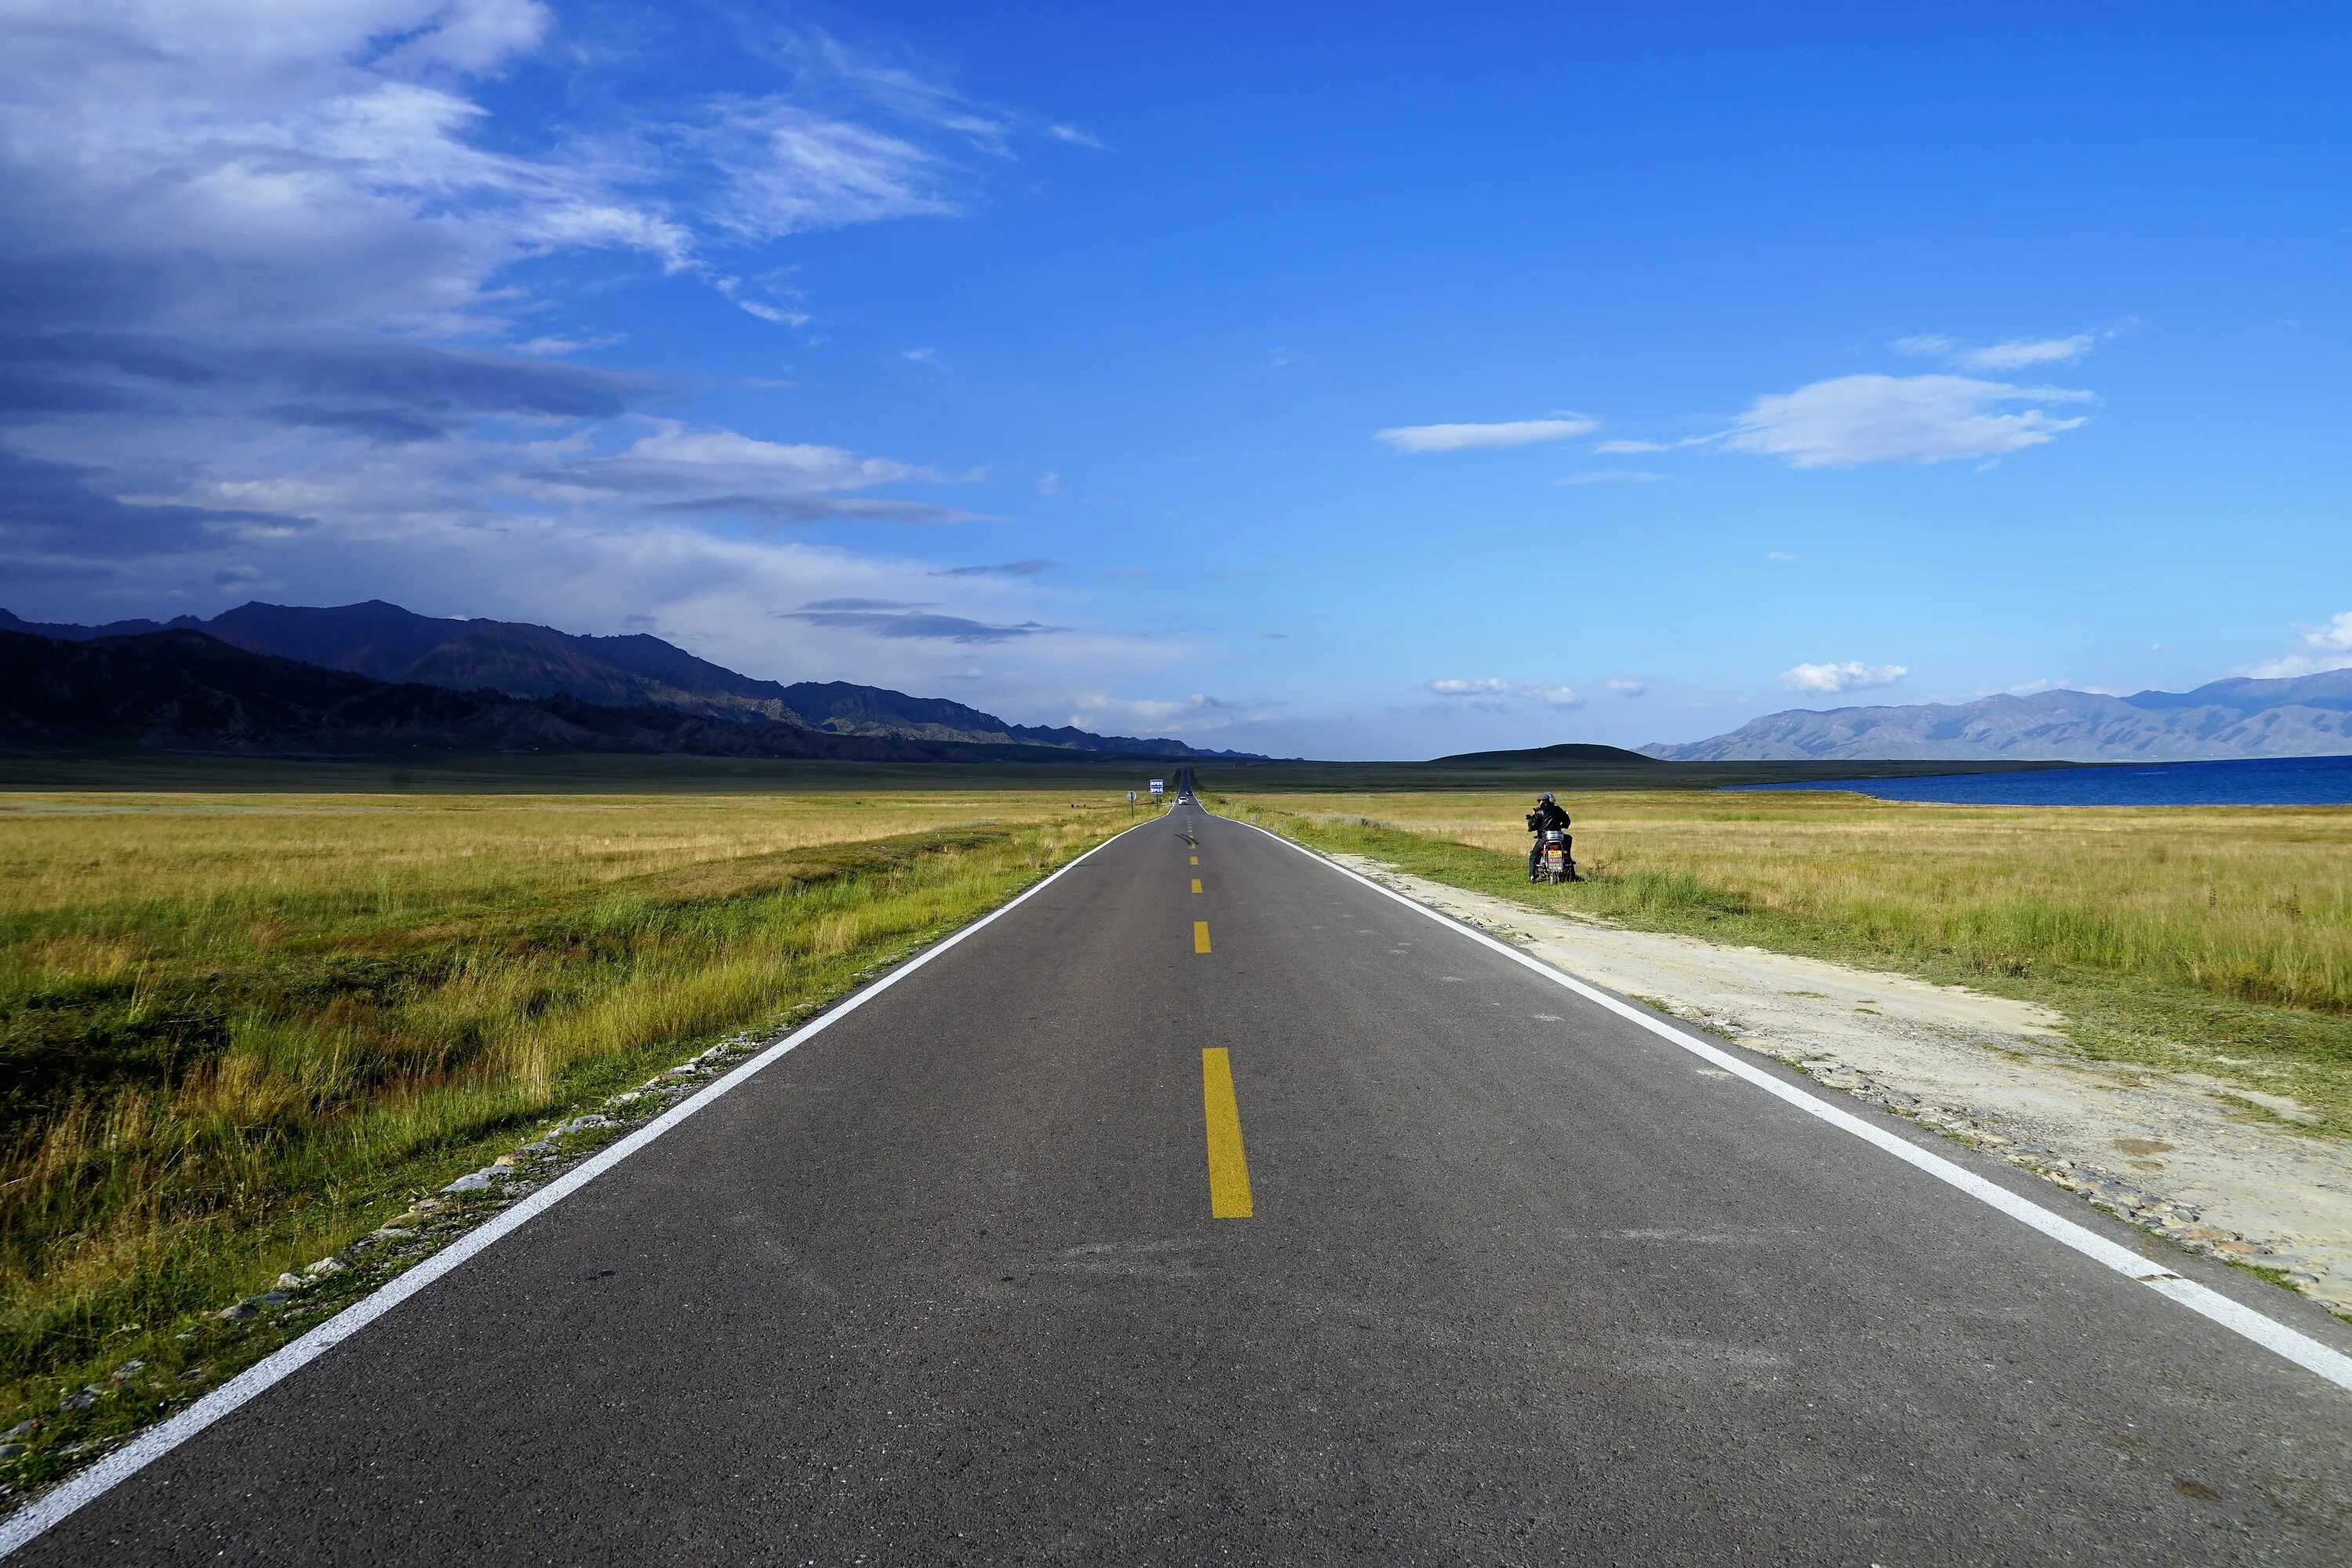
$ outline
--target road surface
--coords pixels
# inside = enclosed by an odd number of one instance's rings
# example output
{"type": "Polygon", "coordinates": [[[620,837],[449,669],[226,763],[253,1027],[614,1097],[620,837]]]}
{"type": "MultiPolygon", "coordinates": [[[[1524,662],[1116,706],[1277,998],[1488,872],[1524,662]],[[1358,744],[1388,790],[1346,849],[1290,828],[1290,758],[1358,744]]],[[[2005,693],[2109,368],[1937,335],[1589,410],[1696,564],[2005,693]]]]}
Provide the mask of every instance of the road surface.
{"type": "MultiPolygon", "coordinates": [[[[2352,1394],[1283,844],[1185,802],[1101,849],[1000,920],[25,1547],[24,1563],[2098,1563],[2352,1562],[2352,1394]]],[[[2173,1266],[2340,1347],[2337,1328],[2263,1283],[2166,1255],[2173,1266]]],[[[1951,1144],[1935,1145],[2014,1192],[2103,1227],[2091,1212],[1951,1144]]]]}

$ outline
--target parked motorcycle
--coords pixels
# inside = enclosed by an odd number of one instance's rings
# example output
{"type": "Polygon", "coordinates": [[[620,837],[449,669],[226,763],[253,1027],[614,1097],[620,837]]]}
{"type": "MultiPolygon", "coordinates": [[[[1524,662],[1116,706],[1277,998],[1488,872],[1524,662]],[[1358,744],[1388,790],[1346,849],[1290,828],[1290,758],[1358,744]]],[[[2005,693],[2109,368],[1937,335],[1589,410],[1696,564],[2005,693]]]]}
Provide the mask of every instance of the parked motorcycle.
{"type": "Polygon", "coordinates": [[[1553,884],[1580,880],[1571,854],[1572,842],[1570,836],[1562,830],[1555,828],[1541,829],[1535,867],[1529,877],[1530,881],[1546,880],[1553,884]]]}

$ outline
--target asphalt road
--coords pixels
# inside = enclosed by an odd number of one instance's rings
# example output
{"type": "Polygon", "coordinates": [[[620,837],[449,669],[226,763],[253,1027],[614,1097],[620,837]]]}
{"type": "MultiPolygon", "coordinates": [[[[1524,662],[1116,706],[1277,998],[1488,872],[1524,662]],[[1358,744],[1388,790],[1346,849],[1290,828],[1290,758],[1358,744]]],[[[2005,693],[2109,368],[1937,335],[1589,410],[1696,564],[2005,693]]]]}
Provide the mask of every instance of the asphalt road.
{"type": "MultiPolygon", "coordinates": [[[[1282,845],[1187,805],[1112,843],[1022,906],[24,1549],[25,1563],[2342,1563],[2352,1559],[2352,1395],[1282,845]]],[[[2342,1346],[2345,1338],[2267,1285],[2174,1258],[2174,1266],[2342,1346]]],[[[2037,1190],[2004,1167],[1942,1144],[2019,1193],[2037,1190]]]]}

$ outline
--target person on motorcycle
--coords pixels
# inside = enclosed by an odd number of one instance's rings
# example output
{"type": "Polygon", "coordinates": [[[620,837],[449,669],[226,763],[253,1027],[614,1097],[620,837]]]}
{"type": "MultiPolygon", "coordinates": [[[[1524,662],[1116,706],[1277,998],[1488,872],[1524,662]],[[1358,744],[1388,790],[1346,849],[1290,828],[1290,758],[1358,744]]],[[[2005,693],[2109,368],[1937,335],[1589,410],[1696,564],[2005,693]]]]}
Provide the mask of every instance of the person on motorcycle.
{"type": "MultiPolygon", "coordinates": [[[[1528,879],[1531,882],[1538,879],[1542,857],[1544,830],[1557,828],[1565,834],[1570,824],[1570,816],[1558,804],[1552,793],[1546,792],[1539,795],[1533,809],[1525,816],[1528,828],[1536,837],[1528,856],[1528,879]]],[[[1565,853],[1569,856],[1569,873],[1570,879],[1576,879],[1572,857],[1572,839],[1564,837],[1565,853]]]]}

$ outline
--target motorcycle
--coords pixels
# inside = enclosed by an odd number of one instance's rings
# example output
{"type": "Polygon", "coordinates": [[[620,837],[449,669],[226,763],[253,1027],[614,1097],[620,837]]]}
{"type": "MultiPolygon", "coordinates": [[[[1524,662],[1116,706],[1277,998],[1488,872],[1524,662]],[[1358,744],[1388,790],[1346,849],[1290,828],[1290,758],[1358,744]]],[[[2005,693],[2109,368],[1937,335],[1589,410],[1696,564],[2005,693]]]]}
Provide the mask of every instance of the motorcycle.
{"type": "Polygon", "coordinates": [[[1553,884],[1580,880],[1570,852],[1570,837],[1560,828],[1540,828],[1536,867],[1529,878],[1530,881],[1546,880],[1553,884]]]}

